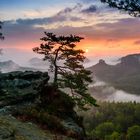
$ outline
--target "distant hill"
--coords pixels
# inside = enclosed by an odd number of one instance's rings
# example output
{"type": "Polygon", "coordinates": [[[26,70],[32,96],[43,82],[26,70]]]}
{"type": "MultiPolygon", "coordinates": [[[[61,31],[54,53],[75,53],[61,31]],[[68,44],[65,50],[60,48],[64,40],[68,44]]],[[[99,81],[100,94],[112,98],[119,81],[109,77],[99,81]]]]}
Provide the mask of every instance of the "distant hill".
{"type": "Polygon", "coordinates": [[[113,65],[105,64],[107,63],[103,60],[99,60],[99,63],[89,68],[88,69],[93,72],[93,75],[97,77],[101,80],[107,82],[111,84],[115,87],[126,91],[132,93],[136,94],[140,94],[140,59],[140,54],[131,54],[133,55],[128,55],[124,57],[120,58],[120,62],[119,63],[115,65],[113,65]]]}
{"type": "Polygon", "coordinates": [[[44,60],[36,57],[33,58],[28,61],[29,65],[36,67],[47,67],[48,65],[47,61],[42,61],[44,60]]]}
{"type": "MultiPolygon", "coordinates": [[[[29,65],[36,67],[49,67],[49,62],[47,61],[43,61],[45,60],[35,57],[33,58],[28,61],[29,65]]],[[[88,63],[91,61],[87,58],[85,58],[84,63],[88,63]]],[[[59,62],[62,63],[64,62],[59,62]]]]}
{"type": "Polygon", "coordinates": [[[32,68],[28,67],[24,67],[20,66],[11,60],[7,60],[9,61],[0,62],[0,71],[5,73],[15,71],[37,71],[37,69],[32,68]]]}

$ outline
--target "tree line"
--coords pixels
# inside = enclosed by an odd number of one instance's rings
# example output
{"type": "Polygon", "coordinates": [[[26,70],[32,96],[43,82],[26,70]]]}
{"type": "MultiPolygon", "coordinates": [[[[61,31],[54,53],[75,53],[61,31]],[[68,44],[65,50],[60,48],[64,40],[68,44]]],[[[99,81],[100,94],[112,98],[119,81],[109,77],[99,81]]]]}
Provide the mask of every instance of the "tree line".
{"type": "Polygon", "coordinates": [[[84,116],[84,125],[86,129],[87,133],[92,140],[140,140],[140,103],[131,103],[133,102],[125,103],[111,103],[103,102],[105,103],[100,103],[100,107],[94,108],[93,108],[87,112],[80,112],[80,115],[84,116]]]}

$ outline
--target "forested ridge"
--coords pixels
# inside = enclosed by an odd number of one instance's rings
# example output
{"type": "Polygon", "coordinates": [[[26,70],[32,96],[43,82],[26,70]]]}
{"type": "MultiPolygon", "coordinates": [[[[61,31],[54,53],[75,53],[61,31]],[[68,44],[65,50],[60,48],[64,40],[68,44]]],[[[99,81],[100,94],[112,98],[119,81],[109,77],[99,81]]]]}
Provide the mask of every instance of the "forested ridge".
{"type": "Polygon", "coordinates": [[[84,116],[84,125],[86,129],[88,136],[93,140],[139,140],[140,138],[140,104],[138,103],[133,102],[125,103],[114,103],[102,102],[104,103],[100,103],[100,107],[94,108],[96,107],[93,108],[89,111],[82,113],[80,111],[80,114],[84,116]]]}

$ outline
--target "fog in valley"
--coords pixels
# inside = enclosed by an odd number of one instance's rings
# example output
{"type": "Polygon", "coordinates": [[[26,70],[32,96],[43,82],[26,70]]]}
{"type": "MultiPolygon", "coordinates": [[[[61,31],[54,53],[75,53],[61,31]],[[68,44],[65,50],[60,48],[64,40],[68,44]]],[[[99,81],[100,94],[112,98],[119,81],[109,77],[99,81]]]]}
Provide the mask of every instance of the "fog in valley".
{"type": "Polygon", "coordinates": [[[94,97],[98,100],[102,101],[117,102],[134,102],[134,101],[138,103],[140,103],[140,97],[139,95],[135,95],[130,93],[128,93],[122,90],[116,89],[112,86],[107,83],[104,82],[99,80],[96,78],[93,79],[95,80],[94,84],[90,84],[89,87],[89,91],[91,95],[92,93],[93,97],[94,97]]]}
{"type": "MultiPolygon", "coordinates": [[[[94,98],[95,98],[99,101],[100,99],[100,101],[119,102],[128,102],[132,101],[140,102],[140,96],[125,92],[125,91],[114,88],[113,86],[107,83],[100,80],[96,77],[93,78],[94,83],[89,85],[89,90],[90,94],[92,94],[94,98]]],[[[36,71],[48,71],[50,76],[50,81],[52,81],[52,76],[53,76],[51,72],[49,72],[49,62],[45,61],[44,62],[41,58],[35,57],[33,58],[28,60],[24,66],[23,65],[19,65],[18,63],[11,60],[7,61],[4,61],[0,62],[0,68],[2,73],[5,73],[13,71],[23,71],[27,70],[36,71]]],[[[91,59],[84,63],[85,68],[87,68],[92,66],[97,63],[96,62],[91,60],[91,59]]],[[[114,58],[107,62],[114,64],[117,62],[117,58],[114,58]]],[[[60,65],[63,65],[63,62],[60,62],[60,65]]],[[[96,61],[98,61],[97,59],[96,61]]]]}

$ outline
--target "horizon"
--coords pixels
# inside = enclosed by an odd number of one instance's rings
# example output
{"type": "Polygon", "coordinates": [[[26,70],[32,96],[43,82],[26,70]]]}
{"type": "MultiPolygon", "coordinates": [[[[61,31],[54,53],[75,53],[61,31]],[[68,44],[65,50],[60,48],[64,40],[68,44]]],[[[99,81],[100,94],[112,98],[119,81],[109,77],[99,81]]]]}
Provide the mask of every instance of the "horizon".
{"type": "Polygon", "coordinates": [[[0,1],[1,13],[1,18],[0,20],[4,21],[3,29],[2,30],[6,40],[0,42],[0,48],[2,48],[4,53],[0,58],[2,60],[12,60],[19,64],[24,65],[30,58],[37,57],[41,58],[43,56],[33,53],[32,48],[39,46],[41,42],[40,39],[44,35],[43,33],[44,31],[57,33],[55,34],[60,35],[71,35],[69,34],[78,35],[86,38],[77,44],[78,48],[83,49],[86,53],[87,58],[97,62],[97,60],[101,59],[105,59],[108,63],[113,63],[112,61],[116,60],[121,57],[130,54],[140,53],[140,38],[139,40],[140,32],[139,24],[140,18],[133,17],[124,12],[120,12],[118,9],[110,8],[107,4],[103,4],[97,0],[89,0],[87,3],[86,0],[71,0],[71,2],[66,1],[62,0],[51,0],[53,1],[39,0],[41,1],[33,0],[28,1],[26,0],[20,1],[15,0],[8,6],[11,0],[4,0],[0,1]],[[16,8],[17,6],[20,10],[16,8]]]}

